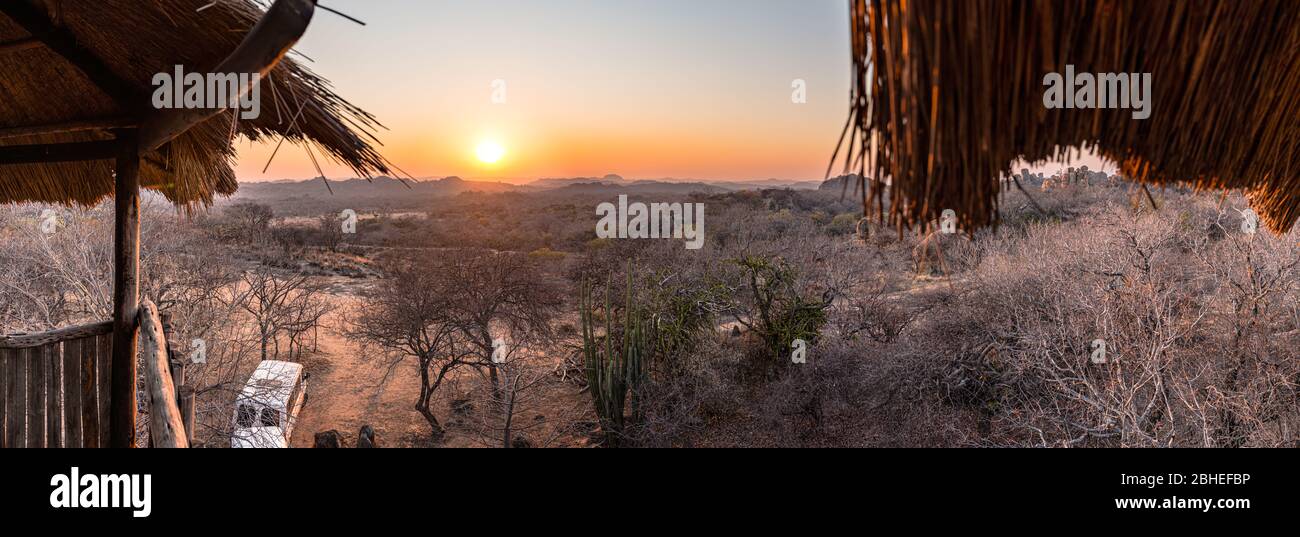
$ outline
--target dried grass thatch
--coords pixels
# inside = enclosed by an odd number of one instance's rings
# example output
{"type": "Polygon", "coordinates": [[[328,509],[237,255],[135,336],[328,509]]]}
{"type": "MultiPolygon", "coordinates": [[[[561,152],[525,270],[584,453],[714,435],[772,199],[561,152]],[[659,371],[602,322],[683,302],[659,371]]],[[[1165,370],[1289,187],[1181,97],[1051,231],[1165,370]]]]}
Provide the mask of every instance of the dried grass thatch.
{"type": "Polygon", "coordinates": [[[981,0],[852,0],[854,80],[853,111],[847,126],[845,169],[871,178],[863,196],[868,210],[904,228],[935,220],[945,208],[957,211],[965,230],[994,224],[1001,182],[1017,159],[1039,162],[1064,158],[1071,147],[1085,147],[1120,165],[1123,175],[1151,185],[1186,183],[1202,189],[1242,189],[1267,227],[1279,233],[1288,231],[1300,217],[1300,3],[1295,0],[1073,0],[1033,1],[981,0]],[[1088,73],[1153,73],[1153,112],[1148,120],[1132,120],[1129,110],[1047,109],[1043,104],[1045,73],[1064,73],[1067,64],[1088,73]]]}
{"type": "MultiPolygon", "coordinates": [[[[232,112],[223,113],[195,127],[145,159],[141,171],[141,185],[159,191],[177,204],[188,206],[211,204],[215,194],[231,195],[238,186],[231,166],[234,153],[232,131],[254,140],[284,135],[289,143],[307,143],[322,154],[364,176],[389,173],[385,160],[372,148],[373,132],[380,126],[372,116],[337,96],[326,81],[286,56],[262,82],[260,118],[235,122],[232,112]],[[292,118],[301,109],[301,117],[291,130],[292,118]]],[[[264,13],[266,3],[247,0],[222,0],[199,12],[210,0],[3,0],[30,3],[45,12],[119,78],[130,82],[142,108],[149,105],[152,77],[182,64],[187,72],[207,72],[232,52],[264,13]]],[[[124,109],[67,60],[44,46],[0,52],[0,133],[11,128],[102,120],[109,124],[132,119],[133,111],[124,109]]],[[[0,203],[24,201],[92,205],[113,192],[113,160],[102,161],[0,166],[0,203]]],[[[105,131],[92,130],[36,136],[0,137],[0,146],[92,141],[112,139],[105,131]]],[[[0,13],[0,44],[17,42],[30,36],[22,27],[0,13]]]]}

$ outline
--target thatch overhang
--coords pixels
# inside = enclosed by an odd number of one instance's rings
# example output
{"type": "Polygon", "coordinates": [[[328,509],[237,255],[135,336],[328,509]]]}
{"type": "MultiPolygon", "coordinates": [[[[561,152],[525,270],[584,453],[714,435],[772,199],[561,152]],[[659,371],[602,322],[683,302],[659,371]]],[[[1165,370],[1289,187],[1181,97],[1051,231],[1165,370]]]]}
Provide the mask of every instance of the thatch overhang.
{"type": "MultiPolygon", "coordinates": [[[[224,63],[266,13],[267,3],[248,0],[6,0],[0,11],[0,148],[77,143],[105,154],[96,160],[0,165],[0,203],[35,202],[92,205],[114,192],[114,160],[107,142],[114,139],[113,129],[139,126],[156,112],[151,105],[153,75],[172,72],[179,64],[187,72],[207,73],[224,63]]],[[[306,143],[325,158],[348,167],[361,177],[389,173],[389,167],[373,146],[379,125],[375,118],[336,95],[328,83],[290,57],[283,57],[260,83],[261,116],[252,120],[235,119],[235,112],[226,110],[198,124],[156,150],[142,154],[140,185],[160,192],[179,206],[209,205],[217,194],[230,195],[238,188],[232,163],[238,134],[253,140],[286,138],[287,143],[306,143]]]]}
{"type": "Polygon", "coordinates": [[[935,221],[946,208],[957,212],[964,230],[995,224],[999,191],[1017,159],[1038,163],[1065,158],[1071,147],[1082,147],[1118,164],[1124,176],[1151,185],[1187,184],[1202,189],[1240,189],[1269,229],[1284,234],[1300,219],[1300,2],[1293,0],[925,0],[851,0],[854,79],[851,115],[838,157],[846,153],[845,170],[863,175],[865,209],[902,228],[935,221]],[[1134,120],[1129,109],[1047,109],[1043,103],[1045,74],[1065,72],[1068,64],[1078,73],[1151,73],[1154,83],[1151,117],[1134,120]]]}

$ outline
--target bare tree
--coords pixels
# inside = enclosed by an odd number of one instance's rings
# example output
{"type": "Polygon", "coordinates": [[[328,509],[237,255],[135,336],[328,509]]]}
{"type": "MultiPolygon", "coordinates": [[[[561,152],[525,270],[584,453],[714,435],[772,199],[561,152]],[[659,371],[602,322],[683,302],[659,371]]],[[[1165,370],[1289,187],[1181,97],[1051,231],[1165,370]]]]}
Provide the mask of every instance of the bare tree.
{"type": "Polygon", "coordinates": [[[268,269],[260,267],[253,270],[245,271],[237,288],[230,293],[228,303],[236,304],[252,317],[258,331],[262,360],[281,358],[281,338],[287,339],[287,357],[293,358],[301,348],[301,339],[304,334],[317,328],[328,309],[321,296],[323,290],[304,275],[278,275],[268,269]]]}
{"type": "Polygon", "coordinates": [[[486,371],[494,393],[500,396],[500,378],[497,365],[492,359],[499,338],[521,345],[550,341],[553,337],[551,322],[560,304],[559,294],[546,280],[534,261],[523,254],[483,252],[450,257],[430,267],[455,283],[452,298],[453,325],[461,340],[468,344],[472,363],[477,369],[486,371]]]}
{"type": "Polygon", "coordinates": [[[451,306],[453,281],[441,277],[442,273],[431,270],[416,258],[393,258],[384,265],[385,278],[363,298],[361,306],[351,315],[351,321],[346,328],[346,336],[366,349],[377,349],[398,362],[412,357],[417,362],[421,381],[419,395],[414,407],[429,424],[435,437],[442,436],[444,429],[432,410],[433,397],[452,372],[466,363],[469,356],[456,341],[457,331],[452,321],[451,306]]]}
{"type": "MultiPolygon", "coordinates": [[[[484,446],[505,448],[545,446],[555,439],[559,429],[552,428],[548,437],[532,434],[542,430],[546,424],[541,415],[536,413],[537,406],[550,388],[560,381],[555,372],[559,364],[548,365],[541,363],[535,350],[511,345],[502,345],[494,357],[498,378],[497,389],[472,389],[477,404],[470,408],[487,410],[476,413],[470,427],[484,446]]],[[[559,421],[557,416],[552,416],[552,421],[559,421]]]]}
{"type": "MultiPolygon", "coordinates": [[[[197,443],[222,446],[229,436],[234,396],[243,385],[250,367],[257,362],[258,339],[233,292],[238,278],[232,253],[201,226],[182,216],[161,201],[146,196],[140,210],[148,216],[142,219],[142,294],[154,300],[172,319],[171,346],[187,364],[186,384],[196,389],[197,443]]],[[[111,316],[112,273],[110,204],[84,210],[32,207],[0,207],[3,223],[0,234],[5,246],[0,251],[0,327],[0,332],[44,330],[107,319],[111,316]],[[48,210],[57,216],[57,226],[41,228],[39,215],[48,210]]]]}
{"type": "Polygon", "coordinates": [[[238,202],[224,210],[223,216],[228,223],[222,233],[234,239],[245,242],[258,242],[266,238],[271,223],[274,218],[274,211],[267,205],[251,202],[238,202]]]}
{"type": "Polygon", "coordinates": [[[0,296],[0,325],[6,330],[45,330],[76,323],[102,320],[111,316],[112,304],[111,241],[105,242],[101,238],[112,231],[102,209],[79,211],[33,207],[6,208],[11,213],[10,224],[0,231],[5,238],[5,248],[0,249],[0,296]],[[57,225],[43,226],[52,215],[57,225]]]}
{"type": "MultiPolygon", "coordinates": [[[[544,282],[539,271],[525,255],[465,252],[433,260],[417,256],[396,257],[385,262],[385,277],[375,290],[366,296],[347,329],[347,337],[364,345],[378,348],[397,361],[412,357],[418,362],[421,381],[420,395],[415,406],[438,437],[445,431],[431,408],[436,392],[457,369],[467,365],[487,377],[495,412],[508,422],[520,404],[519,395],[533,385],[522,368],[512,370],[503,381],[501,354],[492,358],[505,340],[521,348],[532,343],[547,341],[551,333],[549,323],[558,305],[558,297],[544,282]]],[[[513,425],[505,426],[507,442],[513,425]]]]}
{"type": "Polygon", "coordinates": [[[337,252],[339,247],[343,240],[344,236],[340,220],[334,215],[323,215],[318,218],[319,235],[323,247],[329,251],[333,252],[337,252]]]}

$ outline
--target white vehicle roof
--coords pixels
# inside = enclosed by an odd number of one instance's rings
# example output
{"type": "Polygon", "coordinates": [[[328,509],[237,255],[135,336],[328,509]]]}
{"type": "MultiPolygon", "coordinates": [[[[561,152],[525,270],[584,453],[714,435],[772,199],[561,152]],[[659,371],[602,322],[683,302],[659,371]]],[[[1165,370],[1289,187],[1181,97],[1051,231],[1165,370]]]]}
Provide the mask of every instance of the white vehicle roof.
{"type": "Polygon", "coordinates": [[[284,430],[280,427],[253,427],[249,428],[242,428],[235,431],[231,439],[231,448],[238,448],[285,449],[289,447],[284,430]]]}
{"type": "Polygon", "coordinates": [[[238,398],[238,403],[250,403],[258,407],[269,407],[278,409],[282,411],[287,410],[288,403],[295,383],[301,375],[303,368],[301,364],[279,361],[268,360],[260,363],[249,379],[238,398]]]}

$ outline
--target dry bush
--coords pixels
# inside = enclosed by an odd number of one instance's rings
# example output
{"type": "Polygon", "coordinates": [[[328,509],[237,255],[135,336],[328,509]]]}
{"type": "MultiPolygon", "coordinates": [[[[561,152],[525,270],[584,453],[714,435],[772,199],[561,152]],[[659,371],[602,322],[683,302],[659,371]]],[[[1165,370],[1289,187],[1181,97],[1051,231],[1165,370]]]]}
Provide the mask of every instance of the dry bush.
{"type": "Polygon", "coordinates": [[[906,344],[947,364],[932,376],[936,397],[963,412],[976,424],[968,442],[977,445],[1021,445],[1210,446],[1283,445],[1294,442],[1296,346],[1284,342],[1297,323],[1294,313],[1297,255],[1290,238],[1205,233],[1217,212],[1192,202],[1184,212],[1136,213],[1115,203],[1063,225],[1030,224],[1022,235],[1005,233],[984,242],[984,259],[955,305],[937,309],[925,330],[906,344]],[[1106,364],[1092,361],[1093,340],[1105,340],[1106,364]]]}
{"type": "Polygon", "coordinates": [[[1161,211],[1127,205],[1124,187],[1103,187],[1044,194],[1039,200],[1049,211],[973,238],[970,265],[949,285],[916,287],[898,276],[898,259],[904,259],[917,237],[886,241],[879,233],[863,247],[838,251],[814,237],[794,237],[805,249],[769,236],[744,242],[748,249],[874,268],[864,277],[841,278],[820,270],[810,271],[813,284],[838,289],[829,327],[807,362],[770,381],[743,376],[734,343],[722,334],[695,356],[688,374],[651,387],[653,445],[775,446],[1295,446],[1300,362],[1300,321],[1297,232],[1285,237],[1241,234],[1236,212],[1182,192],[1164,192],[1161,211]],[[1106,341],[1106,363],[1093,363],[1093,340],[1106,341]]]}
{"type": "MultiPolygon", "coordinates": [[[[326,310],[318,288],[301,276],[255,266],[246,273],[238,252],[248,250],[244,241],[263,240],[268,234],[270,210],[264,207],[243,207],[223,217],[190,219],[156,197],[146,196],[142,204],[141,295],[152,299],[171,320],[170,345],[187,365],[186,384],[196,389],[197,445],[228,446],[234,400],[264,351],[267,358],[299,359],[312,344],[316,329],[326,310]]],[[[104,204],[85,210],[28,206],[2,209],[7,224],[0,232],[5,244],[0,261],[8,270],[0,274],[0,332],[44,330],[111,318],[112,270],[112,204],[104,204]],[[61,224],[55,233],[43,233],[36,227],[41,211],[49,209],[58,214],[61,224]]]]}
{"type": "Polygon", "coordinates": [[[436,439],[446,431],[433,409],[444,383],[454,380],[461,371],[471,370],[481,376],[489,393],[484,400],[491,413],[480,429],[509,448],[516,426],[512,418],[528,403],[538,387],[548,380],[548,372],[531,361],[538,357],[529,349],[546,347],[553,339],[551,324],[560,302],[558,293],[541,274],[534,260],[523,254],[463,251],[453,255],[431,260],[414,252],[394,256],[385,263],[385,279],[363,297],[344,330],[345,336],[393,367],[402,360],[415,360],[420,380],[419,396],[413,407],[426,419],[436,439]],[[499,347],[506,355],[496,353],[499,347]]]}

